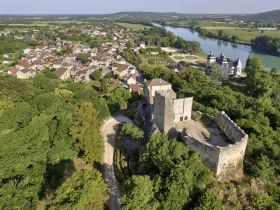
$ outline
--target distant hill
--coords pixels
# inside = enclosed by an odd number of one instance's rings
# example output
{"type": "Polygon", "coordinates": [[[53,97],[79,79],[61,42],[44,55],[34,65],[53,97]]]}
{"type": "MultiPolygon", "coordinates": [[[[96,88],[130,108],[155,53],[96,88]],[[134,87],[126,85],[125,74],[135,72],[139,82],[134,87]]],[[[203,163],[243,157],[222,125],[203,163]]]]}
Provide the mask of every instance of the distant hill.
{"type": "Polygon", "coordinates": [[[109,14],[99,15],[94,15],[94,17],[99,18],[123,18],[130,19],[128,18],[135,19],[143,19],[156,18],[160,18],[176,16],[180,17],[185,16],[186,16],[186,14],[176,13],[174,12],[170,13],[166,13],[148,12],[120,12],[118,13],[109,14]]]}
{"type": "Polygon", "coordinates": [[[272,10],[274,11],[269,11],[261,13],[256,14],[246,15],[245,18],[249,21],[267,21],[280,22],[280,10],[272,10]]]}

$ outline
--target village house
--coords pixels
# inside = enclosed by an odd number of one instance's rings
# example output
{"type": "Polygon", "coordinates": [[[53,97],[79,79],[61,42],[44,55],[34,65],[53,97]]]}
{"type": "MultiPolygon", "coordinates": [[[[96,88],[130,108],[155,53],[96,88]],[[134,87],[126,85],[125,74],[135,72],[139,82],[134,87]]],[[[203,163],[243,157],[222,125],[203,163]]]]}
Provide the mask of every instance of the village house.
{"type": "Polygon", "coordinates": [[[133,93],[137,93],[139,96],[142,92],[143,94],[143,92],[140,88],[138,84],[132,84],[128,87],[130,88],[130,92],[133,93]]]}
{"type": "Polygon", "coordinates": [[[59,80],[63,80],[71,78],[70,77],[70,71],[66,68],[58,68],[55,72],[56,75],[58,76],[59,80]]]}
{"type": "Polygon", "coordinates": [[[179,62],[178,63],[178,69],[181,70],[185,69],[186,70],[190,68],[194,68],[188,63],[183,62],[185,61],[181,61],[179,62]]]}
{"type": "Polygon", "coordinates": [[[136,84],[137,83],[136,76],[132,74],[132,75],[129,76],[124,78],[125,82],[130,85],[131,84],[136,84]]]}
{"type": "Polygon", "coordinates": [[[114,76],[118,75],[118,77],[122,78],[126,76],[129,76],[128,72],[129,70],[129,65],[117,64],[113,64],[112,67],[113,74],[114,76]]]}
{"type": "Polygon", "coordinates": [[[8,72],[9,75],[16,76],[16,75],[19,70],[19,68],[14,68],[16,69],[10,69],[8,72]]]}
{"type": "Polygon", "coordinates": [[[27,68],[19,70],[16,74],[17,78],[22,79],[27,79],[35,76],[36,74],[36,72],[32,69],[27,68]]]}

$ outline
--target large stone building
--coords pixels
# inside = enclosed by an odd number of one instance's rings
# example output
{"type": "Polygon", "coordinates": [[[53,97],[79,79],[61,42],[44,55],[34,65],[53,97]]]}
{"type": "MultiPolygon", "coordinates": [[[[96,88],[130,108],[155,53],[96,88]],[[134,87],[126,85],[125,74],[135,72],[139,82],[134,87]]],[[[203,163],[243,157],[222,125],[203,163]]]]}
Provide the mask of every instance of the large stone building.
{"type": "Polygon", "coordinates": [[[160,132],[164,132],[171,138],[177,138],[180,132],[180,138],[184,143],[189,145],[190,150],[199,152],[201,156],[203,163],[214,172],[217,177],[223,177],[239,169],[242,169],[244,157],[247,145],[248,135],[238,126],[223,112],[219,113],[216,117],[209,116],[200,120],[192,120],[192,107],[193,97],[178,99],[176,98],[176,94],[172,89],[172,85],[164,80],[158,79],[155,79],[144,82],[144,93],[150,106],[151,121],[153,124],[152,128],[156,125],[160,132]]]}
{"type": "Polygon", "coordinates": [[[231,75],[237,76],[241,75],[242,65],[240,58],[239,57],[236,61],[235,59],[234,61],[228,58],[227,58],[222,52],[220,56],[216,57],[215,56],[213,52],[214,51],[211,51],[207,58],[207,61],[206,68],[212,63],[218,63],[225,72],[226,74],[231,75]]]}
{"type": "Polygon", "coordinates": [[[169,83],[161,79],[155,79],[144,82],[144,93],[148,101],[151,105],[152,111],[152,120],[157,126],[161,132],[165,132],[170,136],[176,136],[177,132],[175,128],[175,123],[181,121],[186,121],[191,119],[191,114],[193,97],[177,99],[176,94],[172,89],[172,85],[169,83]]]}

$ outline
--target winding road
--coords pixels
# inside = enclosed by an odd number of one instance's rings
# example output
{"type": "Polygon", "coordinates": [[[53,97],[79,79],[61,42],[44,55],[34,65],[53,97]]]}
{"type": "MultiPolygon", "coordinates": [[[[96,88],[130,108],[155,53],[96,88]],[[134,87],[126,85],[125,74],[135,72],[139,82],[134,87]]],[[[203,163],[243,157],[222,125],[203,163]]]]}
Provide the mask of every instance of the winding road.
{"type": "Polygon", "coordinates": [[[114,154],[114,150],[116,143],[117,134],[119,123],[124,122],[128,123],[132,123],[135,126],[131,120],[124,116],[120,115],[118,116],[112,117],[106,121],[105,122],[102,126],[101,129],[101,133],[104,139],[105,151],[102,157],[102,166],[103,176],[105,183],[109,185],[109,191],[110,195],[109,204],[109,209],[112,210],[121,210],[121,202],[120,198],[121,194],[121,188],[115,176],[114,165],[114,160],[113,162],[114,154]]]}

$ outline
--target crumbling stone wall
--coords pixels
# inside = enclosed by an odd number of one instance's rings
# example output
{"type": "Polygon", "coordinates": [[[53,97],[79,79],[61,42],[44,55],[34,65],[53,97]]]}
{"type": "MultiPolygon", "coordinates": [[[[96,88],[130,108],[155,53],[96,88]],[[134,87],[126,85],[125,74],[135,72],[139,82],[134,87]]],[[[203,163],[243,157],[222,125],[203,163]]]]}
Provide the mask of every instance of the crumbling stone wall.
{"type": "Polygon", "coordinates": [[[181,131],[180,136],[183,142],[184,143],[189,145],[189,149],[193,151],[197,151],[200,155],[205,165],[206,166],[216,174],[217,174],[218,164],[219,162],[220,148],[219,148],[207,143],[207,142],[200,140],[194,137],[189,134],[184,134],[186,133],[182,132],[181,131]]]}
{"type": "Polygon", "coordinates": [[[226,113],[222,111],[222,112],[217,115],[215,119],[215,123],[219,126],[222,131],[225,132],[226,136],[230,139],[235,142],[238,142],[246,135],[244,131],[225,114],[226,113]]]}
{"type": "Polygon", "coordinates": [[[243,161],[246,149],[248,139],[248,135],[239,127],[223,112],[218,114],[216,118],[212,117],[213,120],[218,124],[228,137],[236,143],[224,147],[216,146],[209,144],[208,142],[197,139],[189,134],[188,134],[186,130],[180,133],[180,136],[183,142],[189,144],[190,151],[191,150],[199,152],[204,163],[204,164],[214,172],[216,176],[224,176],[237,170],[243,167],[243,161]]]}

